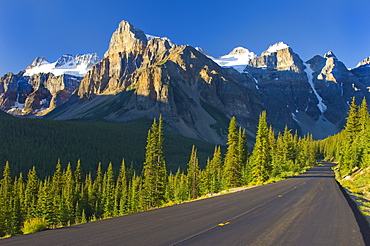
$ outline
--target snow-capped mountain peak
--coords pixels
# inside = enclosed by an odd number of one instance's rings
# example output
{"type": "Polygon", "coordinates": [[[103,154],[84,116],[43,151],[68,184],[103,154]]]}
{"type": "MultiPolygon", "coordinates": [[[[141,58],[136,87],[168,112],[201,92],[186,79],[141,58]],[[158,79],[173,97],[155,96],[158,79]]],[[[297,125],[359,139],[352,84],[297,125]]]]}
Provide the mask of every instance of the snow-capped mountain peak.
{"type": "Polygon", "coordinates": [[[266,51],[262,53],[262,55],[266,55],[277,52],[277,51],[289,48],[290,46],[287,44],[283,42],[280,42],[276,43],[270,46],[269,47],[266,51]]]}
{"type": "Polygon", "coordinates": [[[74,57],[70,54],[66,54],[64,55],[57,60],[55,66],[57,68],[68,67],[75,66],[74,59],[74,57]]]}
{"type": "Polygon", "coordinates": [[[365,66],[370,67],[370,57],[365,58],[363,61],[362,61],[358,63],[356,67],[365,66]]]}
{"type": "Polygon", "coordinates": [[[31,69],[35,67],[37,67],[43,65],[49,64],[49,62],[44,58],[46,57],[38,57],[25,69],[31,69]]]}
{"type": "Polygon", "coordinates": [[[230,55],[237,56],[245,56],[243,55],[249,56],[253,58],[256,57],[256,54],[252,53],[254,52],[251,52],[247,49],[243,47],[240,46],[235,48],[227,55],[232,56],[230,55]]]}
{"type": "Polygon", "coordinates": [[[51,63],[47,61],[44,57],[38,57],[26,68],[24,76],[31,76],[35,74],[42,73],[51,73],[57,76],[64,74],[72,75],[79,77],[84,77],[89,70],[96,64],[100,61],[100,58],[96,52],[91,54],[82,54],[84,55],[79,54],[75,56],[69,55],[71,54],[66,54],[61,57],[55,62],[51,63]]]}
{"type": "Polygon", "coordinates": [[[332,51],[327,52],[324,56],[324,58],[332,58],[337,59],[337,58],[332,51]]]}
{"type": "Polygon", "coordinates": [[[248,63],[248,61],[258,56],[254,53],[243,47],[235,47],[229,54],[215,58],[211,57],[217,64],[223,67],[232,67],[241,73],[242,73],[248,63]]]}

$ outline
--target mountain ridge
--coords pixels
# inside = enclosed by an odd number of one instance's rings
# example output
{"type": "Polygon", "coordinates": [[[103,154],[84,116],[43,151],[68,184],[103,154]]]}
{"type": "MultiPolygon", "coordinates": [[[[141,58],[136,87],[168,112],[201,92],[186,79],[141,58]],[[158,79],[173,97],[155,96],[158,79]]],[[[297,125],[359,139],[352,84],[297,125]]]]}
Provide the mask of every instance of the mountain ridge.
{"type": "MultiPolygon", "coordinates": [[[[282,129],[287,125],[303,134],[313,133],[315,138],[322,138],[338,132],[343,125],[350,98],[354,96],[360,98],[369,96],[370,80],[369,61],[365,59],[355,68],[349,69],[330,51],[323,56],[317,55],[305,62],[285,43],[279,42],[270,46],[259,56],[243,47],[237,47],[228,54],[215,59],[200,47],[194,48],[188,45],[182,46],[173,43],[168,39],[146,34],[128,22],[121,21],[112,36],[108,49],[103,58],[93,65],[83,78],[75,78],[76,83],[68,90],[66,85],[59,94],[55,88],[51,90],[55,82],[40,82],[45,75],[31,75],[39,78],[28,79],[23,72],[17,75],[8,74],[0,79],[0,104],[3,109],[14,114],[33,115],[45,115],[69,100],[69,104],[52,116],[56,119],[91,119],[96,118],[112,121],[126,121],[144,117],[154,118],[162,114],[173,132],[194,138],[220,144],[226,141],[227,120],[236,115],[239,124],[248,130],[249,135],[253,138],[259,113],[263,110],[267,111],[268,120],[277,130],[282,129]],[[57,103],[51,104],[59,96],[63,98],[57,103]],[[28,110],[24,110],[22,104],[27,105],[28,110]],[[23,98],[28,98],[28,105],[23,98]],[[32,102],[37,106],[31,107],[32,102]]],[[[36,58],[29,69],[47,64],[46,58],[36,58]]],[[[61,57],[60,67],[70,64],[71,55],[61,57]]]]}

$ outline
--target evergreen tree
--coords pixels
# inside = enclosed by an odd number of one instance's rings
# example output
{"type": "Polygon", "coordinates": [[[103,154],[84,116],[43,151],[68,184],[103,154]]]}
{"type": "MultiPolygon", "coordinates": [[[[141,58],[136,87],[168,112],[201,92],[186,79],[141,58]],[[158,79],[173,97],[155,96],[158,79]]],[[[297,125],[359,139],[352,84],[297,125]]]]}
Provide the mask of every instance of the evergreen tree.
{"type": "Polygon", "coordinates": [[[353,97],[352,100],[348,114],[348,115],[346,123],[345,128],[344,130],[347,136],[346,136],[352,143],[361,129],[361,126],[359,122],[358,107],[355,102],[355,97],[353,97]]]}
{"type": "Polygon", "coordinates": [[[175,181],[174,200],[175,203],[180,203],[189,199],[190,194],[189,193],[189,188],[187,175],[181,172],[180,168],[179,168],[176,173],[175,178],[174,176],[175,181]]]}
{"type": "Polygon", "coordinates": [[[223,188],[222,177],[222,157],[221,150],[220,146],[216,146],[214,150],[213,157],[211,160],[208,160],[206,168],[207,179],[208,189],[209,192],[214,193],[218,192],[223,188]]]}
{"type": "Polygon", "coordinates": [[[367,103],[366,98],[364,98],[359,108],[358,113],[358,117],[360,128],[360,130],[358,138],[358,145],[360,158],[360,167],[365,167],[369,166],[370,162],[369,158],[370,156],[370,131],[369,133],[370,127],[369,128],[370,122],[370,120],[369,111],[367,103]]]}
{"type": "Polygon", "coordinates": [[[44,218],[48,225],[51,226],[55,226],[60,222],[55,213],[55,210],[53,202],[53,194],[51,191],[51,183],[49,179],[46,179],[40,187],[39,193],[39,197],[37,202],[38,216],[36,217],[43,218],[44,218]]]}
{"type": "Polygon", "coordinates": [[[130,213],[133,213],[142,211],[143,202],[142,184],[141,186],[142,181],[141,178],[134,173],[132,177],[131,181],[129,184],[129,192],[128,194],[129,198],[128,203],[129,205],[129,209],[130,213]]]}
{"type": "Polygon", "coordinates": [[[112,163],[110,163],[106,172],[105,177],[103,188],[103,204],[104,202],[103,209],[104,209],[103,213],[103,217],[106,218],[112,217],[114,214],[114,193],[115,183],[113,170],[112,163]]]}
{"type": "Polygon", "coordinates": [[[146,156],[144,164],[142,173],[143,177],[144,201],[147,208],[160,206],[164,201],[165,190],[166,180],[166,166],[163,154],[163,131],[162,126],[163,122],[161,116],[157,125],[155,118],[150,130],[149,130],[148,134],[146,150],[146,156]]]}
{"type": "Polygon", "coordinates": [[[284,171],[285,162],[284,157],[284,148],[283,137],[280,132],[278,134],[274,151],[272,157],[272,169],[271,176],[274,177],[279,177],[284,171]]]}
{"type": "Polygon", "coordinates": [[[340,165],[340,171],[342,175],[345,175],[353,170],[354,167],[359,166],[360,160],[360,154],[359,145],[357,144],[361,127],[359,122],[358,107],[355,102],[355,98],[353,98],[350,107],[345,128],[343,132],[344,136],[343,136],[347,141],[341,141],[341,148],[339,161],[340,165]]]}
{"type": "Polygon", "coordinates": [[[229,126],[228,138],[227,145],[228,145],[226,154],[224,160],[224,177],[225,187],[229,188],[234,187],[240,186],[242,183],[242,165],[241,161],[244,161],[246,155],[243,149],[242,151],[240,146],[246,143],[244,141],[239,145],[239,136],[237,128],[237,124],[234,116],[230,121],[229,126]],[[242,153],[238,153],[241,149],[242,153]]]}
{"type": "Polygon", "coordinates": [[[257,183],[262,183],[268,180],[270,174],[271,168],[271,157],[269,137],[267,124],[266,119],[266,113],[267,112],[263,111],[260,116],[259,121],[256,137],[256,142],[253,150],[252,157],[252,168],[253,180],[257,183]]]}
{"type": "Polygon", "coordinates": [[[296,156],[295,149],[296,141],[297,137],[293,137],[291,133],[291,130],[286,126],[284,130],[282,142],[283,146],[282,145],[283,162],[282,167],[283,165],[283,172],[287,172],[294,171],[295,167],[295,162],[296,156]]]}
{"type": "Polygon", "coordinates": [[[25,185],[23,181],[23,176],[21,172],[18,179],[17,177],[14,182],[13,189],[13,203],[12,218],[12,222],[11,235],[17,235],[21,234],[21,231],[25,217],[23,203],[24,205],[24,193],[25,185]]]}
{"type": "Polygon", "coordinates": [[[12,228],[12,209],[13,191],[13,187],[11,178],[10,173],[10,167],[8,162],[5,163],[3,174],[3,179],[1,180],[0,187],[0,236],[9,235],[13,234],[12,233],[11,226],[12,228]]]}
{"type": "Polygon", "coordinates": [[[125,162],[123,158],[121,165],[121,166],[118,177],[116,182],[115,193],[115,216],[119,216],[123,215],[127,213],[127,182],[126,171],[125,162]]]}
{"type": "Polygon", "coordinates": [[[74,221],[76,204],[75,201],[75,193],[74,195],[75,187],[75,180],[70,163],[67,163],[67,168],[63,175],[63,182],[64,184],[62,188],[62,202],[64,203],[65,211],[65,216],[62,221],[65,223],[69,222],[68,221],[73,223],[74,221]]]}
{"type": "Polygon", "coordinates": [[[193,144],[190,158],[190,159],[187,165],[188,165],[187,174],[188,179],[189,191],[190,199],[196,199],[199,195],[199,186],[198,181],[199,177],[199,168],[197,155],[197,151],[194,145],[193,144]]]}
{"type": "Polygon", "coordinates": [[[38,193],[40,180],[38,179],[35,166],[33,166],[31,170],[28,171],[27,177],[24,202],[25,214],[26,218],[35,218],[37,209],[36,205],[38,197],[38,193]]]}
{"type": "Polygon", "coordinates": [[[97,219],[100,218],[103,214],[103,202],[102,204],[103,198],[102,200],[103,192],[103,176],[101,168],[101,163],[99,163],[98,166],[95,179],[92,186],[92,192],[91,197],[92,195],[93,208],[94,214],[97,219]]]}

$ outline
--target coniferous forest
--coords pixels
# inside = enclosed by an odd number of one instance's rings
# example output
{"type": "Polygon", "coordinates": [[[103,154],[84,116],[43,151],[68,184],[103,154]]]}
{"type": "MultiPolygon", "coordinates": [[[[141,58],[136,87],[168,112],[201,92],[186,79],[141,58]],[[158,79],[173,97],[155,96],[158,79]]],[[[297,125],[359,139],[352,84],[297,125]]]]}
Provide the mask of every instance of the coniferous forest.
{"type": "Polygon", "coordinates": [[[145,157],[141,172],[127,166],[123,158],[117,173],[111,162],[104,170],[100,162],[94,172],[86,172],[78,160],[74,165],[69,162],[64,169],[60,161],[56,163],[54,174],[41,178],[35,165],[24,174],[11,175],[11,165],[8,161],[4,166],[0,189],[0,237],[15,235],[36,231],[43,228],[53,228],[81,223],[128,214],[168,205],[177,204],[203,196],[210,193],[216,193],[229,188],[273,182],[283,178],[295,175],[315,165],[317,156],[317,142],[313,142],[310,135],[301,138],[297,134],[286,128],[283,133],[276,134],[271,126],[266,124],[266,112],[262,112],[259,121],[256,137],[256,142],[252,153],[248,153],[246,131],[237,125],[235,117],[231,119],[229,125],[227,147],[224,154],[220,146],[215,146],[213,153],[203,164],[204,168],[200,168],[198,149],[194,144],[190,150],[186,171],[179,168],[173,173],[166,165],[166,159],[163,146],[165,142],[162,119],[154,120],[147,134],[145,157]],[[36,229],[28,229],[36,224],[40,227],[36,229]]]}
{"type": "MultiPolygon", "coordinates": [[[[11,174],[17,176],[21,171],[24,175],[35,165],[38,175],[42,179],[53,174],[58,159],[64,168],[70,162],[74,167],[79,159],[85,173],[92,172],[94,176],[99,161],[104,171],[112,162],[114,171],[118,173],[121,161],[125,159],[127,167],[131,168],[140,174],[145,157],[145,150],[146,132],[150,127],[153,121],[145,118],[125,123],[103,122],[92,122],[60,121],[45,119],[16,118],[0,111],[0,133],[0,169],[2,171],[7,160],[11,166],[11,174]]],[[[166,140],[163,145],[166,152],[167,167],[169,171],[175,172],[179,166],[185,171],[188,155],[183,149],[191,149],[192,144],[197,146],[200,160],[204,163],[213,150],[213,144],[203,142],[173,134],[165,131],[166,140]]]]}
{"type": "Polygon", "coordinates": [[[345,128],[337,135],[329,137],[324,140],[319,141],[320,152],[324,154],[325,159],[330,160],[335,160],[338,164],[337,168],[339,172],[340,176],[346,176],[361,168],[366,168],[370,166],[370,120],[368,106],[365,97],[360,105],[356,105],[355,98],[353,98],[350,107],[345,128]]]}

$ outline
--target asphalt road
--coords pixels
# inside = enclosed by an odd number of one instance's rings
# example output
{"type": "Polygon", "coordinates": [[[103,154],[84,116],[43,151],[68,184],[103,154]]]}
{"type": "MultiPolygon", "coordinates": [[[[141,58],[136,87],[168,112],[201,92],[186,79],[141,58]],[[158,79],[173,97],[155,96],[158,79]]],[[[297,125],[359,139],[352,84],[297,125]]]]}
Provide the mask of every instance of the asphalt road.
{"type": "Polygon", "coordinates": [[[197,201],[101,221],[14,237],[0,240],[0,245],[167,245],[302,245],[342,245],[346,246],[365,245],[361,230],[351,209],[335,180],[329,164],[314,168],[302,175],[272,184],[257,187],[250,189],[197,201]]]}

